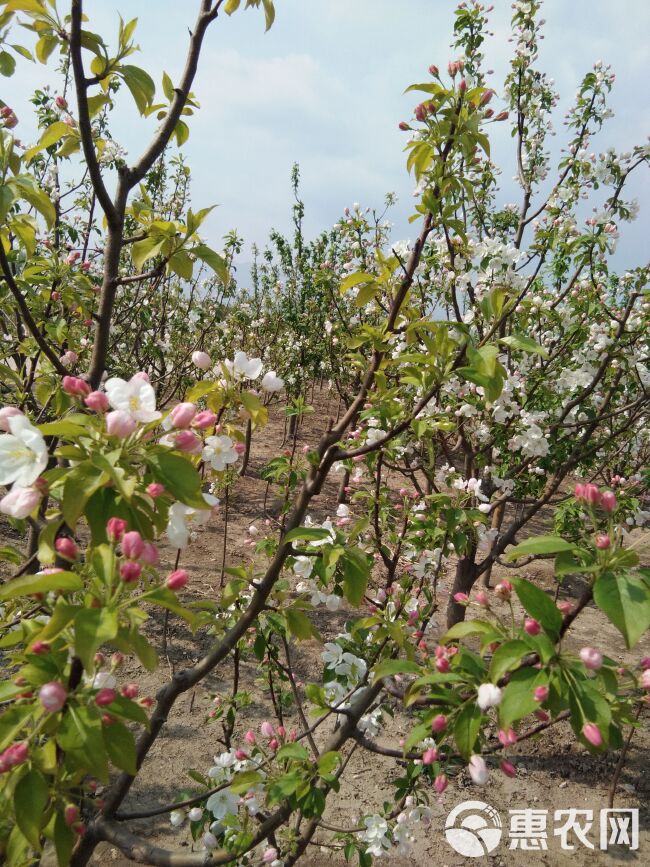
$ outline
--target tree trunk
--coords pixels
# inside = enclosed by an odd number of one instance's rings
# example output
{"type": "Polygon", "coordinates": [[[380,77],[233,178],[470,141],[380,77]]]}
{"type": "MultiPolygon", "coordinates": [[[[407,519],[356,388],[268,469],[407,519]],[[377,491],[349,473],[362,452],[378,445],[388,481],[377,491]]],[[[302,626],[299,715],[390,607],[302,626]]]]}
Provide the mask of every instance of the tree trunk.
{"type": "Polygon", "coordinates": [[[476,545],[472,546],[466,555],[460,558],[456,570],[453,586],[447,608],[447,628],[451,628],[455,624],[464,620],[466,610],[465,606],[458,603],[453,598],[455,594],[460,592],[469,594],[477,578],[476,557],[476,545]]]}
{"type": "MultiPolygon", "coordinates": [[[[491,528],[500,531],[502,526],[505,514],[506,504],[501,502],[492,513],[491,528]]],[[[489,565],[483,576],[483,585],[489,589],[493,565],[493,561],[489,565]]]]}

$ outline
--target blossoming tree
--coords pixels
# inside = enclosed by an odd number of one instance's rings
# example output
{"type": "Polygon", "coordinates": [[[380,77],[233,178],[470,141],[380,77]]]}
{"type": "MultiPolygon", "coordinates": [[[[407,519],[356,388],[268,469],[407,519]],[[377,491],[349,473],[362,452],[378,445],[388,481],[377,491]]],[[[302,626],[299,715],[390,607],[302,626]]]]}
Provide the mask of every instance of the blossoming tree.
{"type": "MultiPolygon", "coordinates": [[[[184,162],[166,150],[186,140],[201,47],[219,13],[236,13],[240,0],[201,0],[182,77],[176,85],[164,73],[159,97],[150,74],[130,63],[135,22],[120,22],[115,48],[90,29],[81,0],[64,13],[45,0],[3,0],[1,71],[12,74],[19,54],[45,63],[56,51],[65,85],[61,96],[40,90],[34,98],[42,133],[30,148],[15,139],[20,112],[2,107],[0,230],[3,403],[0,413],[0,509],[24,541],[0,552],[13,572],[0,586],[1,635],[9,676],[0,689],[0,844],[6,863],[23,866],[51,856],[61,865],[84,865],[104,840],[138,863],[294,865],[323,827],[324,812],[357,748],[401,760],[389,799],[357,827],[333,831],[332,843],[364,865],[396,848],[401,852],[461,766],[478,786],[487,784],[493,754],[507,777],[517,774],[507,749],[563,719],[590,752],[619,748],[650,688],[650,659],[622,667],[598,648],[569,651],[563,639],[592,602],[632,649],[650,625],[650,573],[638,565],[647,484],[648,340],[647,266],[615,273],[611,261],[620,224],[635,216],[626,192],[632,173],[648,164],[648,147],[592,155],[589,142],[606,118],[612,74],[600,64],[586,75],[567,121],[569,140],[552,183],[544,141],[557,97],[536,64],[539,2],[522,0],[514,5],[515,53],[501,111],[480,64],[487,13],[479,3],[462,4],[457,11],[453,62],[410,88],[425,96],[406,123],[408,164],[417,181],[418,240],[391,244],[382,218],[353,205],[334,229],[306,248],[298,200],[293,245],[276,235],[248,300],[234,282],[231,265],[242,240],[233,232],[220,254],[198,232],[208,210],[192,211],[184,162]],[[252,440],[267,422],[269,403],[289,384],[296,418],[306,413],[308,387],[322,370],[331,377],[340,405],[312,449],[279,454],[262,473],[283,495],[281,513],[255,541],[253,558],[224,570],[213,599],[196,604],[179,558],[245,469],[252,440]],[[224,751],[184,798],[153,811],[190,826],[199,851],[168,852],[133,834],[128,822],[145,814],[124,805],[179,697],[215,673],[234,672],[233,699],[223,719],[224,751]],[[119,682],[124,654],[153,671],[159,662],[145,623],[158,607],[210,637],[210,648],[195,664],[174,673],[153,698],[139,696],[138,684],[119,682]],[[256,659],[269,683],[291,695],[297,727],[287,729],[279,702],[258,732],[246,727],[236,702],[238,664],[246,653],[256,659]],[[133,164],[110,135],[110,112],[129,91],[143,117],[155,113],[161,125],[140,159],[133,164]],[[346,613],[346,629],[323,644],[321,678],[299,685],[291,645],[320,636],[309,613],[319,606],[346,613]],[[497,168],[490,160],[489,126],[512,118],[521,206],[496,208],[497,168]],[[515,567],[540,555],[554,560],[557,599],[514,573],[489,590],[472,588],[496,564],[515,567]],[[394,747],[377,742],[386,706],[408,714],[410,734],[394,747]],[[342,479],[331,519],[316,522],[310,514],[330,477],[342,479]],[[560,594],[562,579],[581,575],[585,589],[576,601],[560,594]],[[161,566],[158,544],[165,537],[179,554],[172,568],[161,566]],[[530,520],[540,515],[556,526],[548,535],[530,535],[530,520]],[[32,48],[11,42],[19,24],[34,34],[32,48]],[[447,591],[449,629],[443,634],[435,619],[447,591]],[[285,348],[299,346],[301,363],[292,375],[285,348]],[[598,203],[585,223],[579,216],[584,199],[598,203]],[[448,563],[456,568],[452,586],[444,591],[448,563]],[[125,351],[137,342],[132,369],[125,351]]],[[[245,7],[263,7],[268,28],[275,18],[271,0],[247,0],[245,7]]]]}

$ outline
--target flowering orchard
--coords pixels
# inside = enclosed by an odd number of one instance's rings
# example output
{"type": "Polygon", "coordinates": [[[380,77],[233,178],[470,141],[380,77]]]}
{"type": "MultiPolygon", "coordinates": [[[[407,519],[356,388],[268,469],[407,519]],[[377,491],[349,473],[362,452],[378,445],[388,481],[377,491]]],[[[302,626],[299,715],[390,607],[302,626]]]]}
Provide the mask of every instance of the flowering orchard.
{"type": "Polygon", "coordinates": [[[565,639],[588,606],[614,625],[630,650],[650,627],[650,572],[638,560],[647,521],[650,297],[647,265],[616,273],[611,262],[618,236],[638,210],[629,188],[650,159],[648,145],[598,152],[591,141],[606,123],[613,73],[599,62],[588,72],[565,116],[560,164],[552,166],[546,142],[559,96],[538,64],[539,1],[521,0],[513,5],[513,56],[506,82],[496,91],[481,63],[489,9],[467,1],[456,12],[451,62],[424,70],[412,119],[400,123],[416,188],[416,242],[391,242],[384,215],[356,205],[315,241],[304,239],[297,167],[294,171],[294,236],[275,234],[255,258],[251,287],[239,286],[232,265],[244,241],[232,232],[217,252],[200,233],[210,203],[191,208],[189,169],[180,153],[198,106],[191,91],[209,33],[249,7],[259,7],[271,28],[275,13],[271,0],[199,0],[181,80],[157,82],[133,61],[135,21],[122,21],[110,38],[94,32],[81,0],[2,0],[0,70],[8,78],[30,59],[50,68],[51,82],[32,97],[40,132],[34,144],[19,140],[24,107],[3,103],[0,113],[0,265],[2,405],[0,412],[0,506],[6,529],[0,635],[5,678],[0,690],[0,849],[7,864],[85,865],[104,840],[135,861],[150,864],[295,864],[316,838],[362,864],[408,850],[412,833],[463,768],[480,787],[495,773],[516,776],[511,746],[565,719],[588,751],[620,750],[648,700],[650,658],[623,667],[598,646],[571,651],[565,639]],[[192,829],[194,848],[170,851],[151,845],[131,830],[124,802],[181,696],[214,675],[233,679],[231,702],[220,710],[224,748],[211,767],[189,773],[187,794],[156,812],[192,829]],[[286,444],[261,472],[278,506],[251,529],[250,556],[217,574],[210,599],[193,597],[183,561],[200,527],[222,511],[247,470],[251,447],[277,406],[286,408],[286,444]],[[151,699],[119,674],[128,655],[152,672],[159,664],[147,624],[158,608],[210,641],[205,656],[167,679],[151,699]],[[357,748],[395,758],[395,773],[375,807],[356,827],[332,829],[324,818],[357,748]],[[238,702],[237,671],[245,658],[254,659],[270,685],[285,693],[294,723],[285,726],[282,708],[253,730],[238,702]],[[155,114],[159,128],[135,163],[111,136],[111,114],[132,98],[143,118],[155,114]],[[301,683],[293,669],[303,641],[322,640],[314,622],[317,610],[344,612],[345,628],[321,646],[322,673],[313,683],[301,683]],[[489,156],[494,124],[509,125],[521,202],[497,207],[499,171],[489,156]],[[316,387],[328,383],[340,404],[313,448],[295,447],[316,387]],[[554,598],[516,571],[539,556],[553,560],[558,592],[554,598]],[[399,707],[409,720],[409,734],[399,743],[380,742],[387,711],[399,707]],[[325,521],[311,517],[327,481],[339,489],[325,521]],[[564,581],[577,575],[584,590],[576,600],[559,595],[564,581]],[[173,547],[176,559],[162,566],[159,544],[173,547]],[[494,566],[512,569],[509,579],[492,580],[494,566]]]}

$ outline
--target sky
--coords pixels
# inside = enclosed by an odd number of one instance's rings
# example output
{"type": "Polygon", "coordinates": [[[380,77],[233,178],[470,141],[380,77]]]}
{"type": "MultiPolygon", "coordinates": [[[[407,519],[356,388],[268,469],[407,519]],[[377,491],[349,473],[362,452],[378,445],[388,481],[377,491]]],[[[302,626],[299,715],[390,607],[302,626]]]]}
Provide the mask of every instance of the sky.
{"type": "MultiPolygon", "coordinates": [[[[418,228],[407,221],[413,210],[413,179],[405,172],[404,136],[396,125],[410,116],[418,95],[403,93],[408,84],[426,79],[431,62],[443,67],[456,55],[450,50],[455,4],[452,0],[276,0],[276,21],[266,34],[262,10],[241,10],[230,18],[221,14],[208,30],[193,91],[202,107],[190,121],[191,136],[183,148],[192,171],[194,209],[218,204],[203,228],[209,243],[219,250],[223,234],[235,227],[247,242],[241,262],[250,261],[250,243],[264,244],[270,229],[289,230],[291,214],[290,166],[299,162],[308,237],[334,224],[345,206],[355,202],[381,209],[386,192],[396,192],[399,204],[390,212],[395,239],[415,237],[418,228]]],[[[593,144],[593,149],[622,148],[645,142],[650,131],[650,102],[646,84],[650,60],[650,2],[646,0],[546,0],[542,10],[547,22],[538,65],[554,78],[561,97],[553,146],[557,151],[563,142],[562,114],[568,108],[581,78],[597,59],[612,64],[618,78],[610,102],[616,116],[593,144]]],[[[87,0],[88,27],[113,40],[119,15],[139,18],[136,38],[142,51],[128,61],[146,68],[159,85],[164,69],[177,82],[183,66],[189,31],[200,3],[196,0],[87,0]]],[[[508,67],[511,3],[497,0],[489,22],[494,36],[486,42],[486,68],[495,69],[489,83],[500,94],[508,67]]],[[[146,145],[157,122],[139,118],[126,89],[113,113],[113,134],[134,159],[146,145]]],[[[650,210],[650,171],[637,178],[635,193],[643,206],[639,220],[624,232],[617,257],[624,267],[647,259],[648,214],[650,210]]],[[[29,133],[28,93],[45,80],[42,68],[20,60],[15,76],[0,81],[0,94],[25,120],[20,135],[29,133]]],[[[504,166],[498,204],[516,201],[512,143],[503,124],[494,126],[497,159],[504,166]]]]}

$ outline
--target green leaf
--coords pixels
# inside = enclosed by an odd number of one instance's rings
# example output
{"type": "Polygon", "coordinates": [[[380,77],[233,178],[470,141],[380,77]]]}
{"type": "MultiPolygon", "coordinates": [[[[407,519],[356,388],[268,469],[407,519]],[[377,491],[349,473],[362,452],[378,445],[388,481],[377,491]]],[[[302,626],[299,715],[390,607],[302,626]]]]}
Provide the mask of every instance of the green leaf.
{"type": "Polygon", "coordinates": [[[157,668],[158,662],[158,656],[156,651],[153,646],[149,643],[145,636],[140,633],[137,628],[133,628],[129,634],[128,638],[138,658],[144,667],[149,671],[153,671],[157,668]]]}
{"type": "Polygon", "coordinates": [[[333,751],[325,752],[318,758],[317,765],[320,777],[328,777],[333,774],[336,769],[339,765],[341,761],[340,753],[333,751]]]}
{"type": "Polygon", "coordinates": [[[317,635],[309,619],[303,611],[292,608],[286,610],[285,614],[289,631],[294,637],[300,640],[309,640],[317,635]]]}
{"type": "Polygon", "coordinates": [[[421,666],[412,661],[404,659],[387,659],[382,661],[374,667],[373,672],[374,676],[373,681],[376,682],[383,678],[405,673],[414,674],[421,674],[421,666]]]}
{"type": "Polygon", "coordinates": [[[276,754],[276,759],[281,760],[292,760],[305,761],[309,759],[309,754],[305,747],[297,743],[288,743],[279,748],[276,754]]]}
{"type": "Polygon", "coordinates": [[[489,675],[491,681],[495,683],[507,672],[517,667],[525,657],[531,653],[531,649],[525,642],[518,640],[513,640],[500,645],[495,651],[491,661],[489,675]]]}
{"type": "Polygon", "coordinates": [[[134,266],[140,272],[144,263],[157,256],[167,242],[166,238],[160,238],[157,236],[150,236],[136,242],[131,245],[131,255],[134,266]]]}
{"type": "Polygon", "coordinates": [[[66,571],[56,573],[27,575],[12,580],[0,587],[0,600],[12,599],[18,596],[25,596],[53,591],[73,592],[83,590],[83,583],[81,577],[75,573],[66,571]]]}
{"type": "Polygon", "coordinates": [[[133,776],[137,774],[137,765],[135,741],[133,735],[123,723],[115,722],[102,728],[104,743],[111,762],[120,769],[133,776]]]}
{"type": "Polygon", "coordinates": [[[193,613],[180,604],[174,592],[163,586],[161,586],[143,594],[143,599],[165,608],[176,614],[186,621],[193,629],[196,624],[197,618],[193,613]]]}
{"type": "Polygon", "coordinates": [[[628,649],[631,649],[650,626],[650,589],[642,579],[630,574],[616,575],[606,573],[598,578],[594,586],[594,599],[597,605],[623,636],[628,649]]]}
{"type": "Polygon", "coordinates": [[[282,540],[283,544],[288,544],[296,540],[313,541],[318,541],[326,539],[331,539],[331,531],[321,528],[312,528],[298,527],[286,533],[282,540]]]}
{"type": "Polygon", "coordinates": [[[540,622],[546,632],[557,640],[562,624],[562,615],[552,599],[542,590],[525,579],[513,578],[512,583],[523,607],[528,614],[540,622]]]}
{"type": "Polygon", "coordinates": [[[364,272],[356,272],[351,274],[342,281],[340,287],[340,293],[343,294],[349,289],[355,286],[366,283],[375,282],[377,279],[376,275],[364,272]]]}
{"type": "Polygon", "coordinates": [[[119,69],[119,73],[121,74],[135,101],[141,115],[145,114],[148,107],[152,104],[155,94],[155,84],[153,80],[146,71],[138,67],[130,65],[122,65],[119,69]]]}
{"type": "Polygon", "coordinates": [[[274,22],[275,18],[275,10],[273,0],[263,0],[263,5],[265,14],[265,18],[266,30],[267,31],[271,28],[274,22]]]}
{"type": "Polygon", "coordinates": [[[201,479],[194,465],[184,457],[171,453],[167,450],[156,452],[152,450],[147,457],[148,462],[156,481],[162,483],[169,492],[178,500],[191,507],[209,511],[210,507],[206,502],[201,492],[201,479]]]}
{"type": "Polygon", "coordinates": [[[191,253],[203,261],[214,271],[225,286],[228,286],[230,279],[230,272],[225,259],[215,251],[203,244],[198,244],[191,248],[191,253]]]}
{"type": "Polygon", "coordinates": [[[175,93],[173,84],[171,79],[169,75],[163,70],[162,83],[162,87],[166,98],[170,102],[174,99],[175,93]]]}
{"type": "Polygon", "coordinates": [[[460,622],[451,627],[440,640],[440,644],[445,643],[472,635],[494,636],[498,639],[502,637],[492,624],[484,621],[474,620],[460,622]]]}
{"type": "Polygon", "coordinates": [[[69,528],[73,531],[78,520],[82,514],[89,498],[110,479],[102,470],[94,466],[89,462],[83,462],[74,468],[66,475],[63,492],[62,507],[63,516],[69,528]]]}
{"type": "Polygon", "coordinates": [[[8,51],[0,51],[0,74],[6,77],[11,77],[15,70],[16,62],[14,57],[8,51]]]}
{"type": "Polygon", "coordinates": [[[251,770],[237,773],[233,776],[230,786],[230,788],[234,794],[244,794],[254,787],[264,779],[258,771],[251,770]]]}
{"type": "Polygon", "coordinates": [[[66,823],[63,813],[59,812],[56,816],[54,826],[54,841],[58,863],[59,867],[65,867],[69,864],[76,837],[73,831],[66,823]]]}
{"type": "Polygon", "coordinates": [[[56,121],[47,128],[43,133],[37,144],[25,151],[24,156],[25,162],[29,162],[38,152],[55,144],[65,137],[71,135],[71,128],[62,121],[56,121]]]}
{"type": "Polygon", "coordinates": [[[20,780],[16,786],[14,797],[15,819],[19,828],[35,849],[41,851],[40,837],[41,824],[49,798],[49,788],[43,775],[37,769],[32,769],[24,776],[20,780]]]}
{"type": "Polygon", "coordinates": [[[193,271],[193,264],[188,252],[181,250],[172,255],[168,261],[168,268],[179,276],[186,280],[191,280],[193,271]]]}
{"type": "Polygon", "coordinates": [[[115,610],[103,608],[101,609],[84,609],[78,612],[75,618],[75,652],[82,661],[86,671],[92,671],[94,667],[94,655],[101,646],[115,637],[118,631],[118,616],[115,610]]]}
{"type": "Polygon", "coordinates": [[[544,358],[548,357],[547,350],[531,338],[521,334],[515,333],[515,334],[500,338],[498,342],[511,348],[525,351],[525,352],[537,354],[544,358]]]}
{"type": "Polygon", "coordinates": [[[57,742],[66,755],[65,760],[72,763],[76,767],[94,775],[103,782],[108,782],[108,772],[107,755],[103,737],[101,721],[98,715],[94,715],[97,710],[68,704],[66,713],[62,715],[61,723],[56,735],[57,742]]]}
{"type": "Polygon", "coordinates": [[[370,563],[366,554],[359,548],[346,549],[341,561],[343,570],[343,585],[344,595],[351,605],[356,606],[360,605],[363,600],[366,591],[370,570],[370,563]]]}
{"type": "Polygon", "coordinates": [[[498,710],[501,727],[506,729],[514,722],[528,715],[538,709],[541,704],[533,698],[535,688],[542,685],[547,685],[548,679],[546,672],[537,670],[532,668],[523,668],[513,672],[508,683],[503,690],[502,697],[498,710]]]}
{"type": "Polygon", "coordinates": [[[476,703],[473,701],[465,705],[456,719],[454,726],[454,738],[459,751],[466,760],[475,752],[475,745],[481,723],[482,713],[480,709],[476,703]]]}
{"type": "Polygon", "coordinates": [[[510,561],[517,559],[526,555],[538,555],[553,554],[564,551],[574,551],[578,546],[557,536],[538,536],[526,540],[507,552],[506,559],[510,561]]]}

